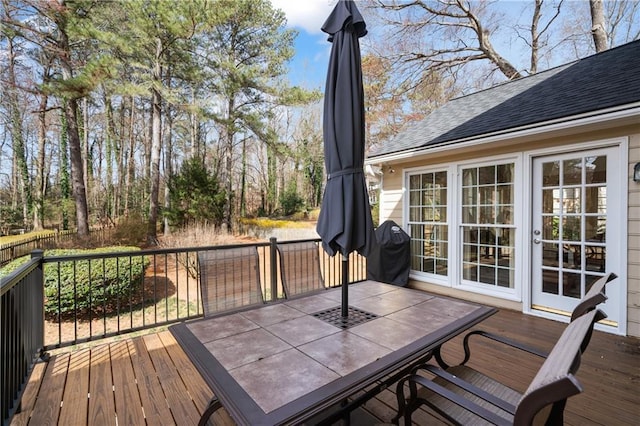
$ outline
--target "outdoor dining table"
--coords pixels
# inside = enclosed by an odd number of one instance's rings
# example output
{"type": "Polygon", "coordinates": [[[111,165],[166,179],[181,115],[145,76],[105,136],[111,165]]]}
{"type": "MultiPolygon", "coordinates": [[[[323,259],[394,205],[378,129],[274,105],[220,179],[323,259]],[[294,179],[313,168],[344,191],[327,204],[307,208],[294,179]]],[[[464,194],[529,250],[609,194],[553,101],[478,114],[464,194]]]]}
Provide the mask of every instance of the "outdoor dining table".
{"type": "Polygon", "coordinates": [[[171,326],[170,330],[215,394],[206,417],[222,405],[237,424],[258,425],[299,424],[319,417],[366,387],[377,384],[379,390],[392,383],[380,382],[393,374],[394,381],[416,364],[427,360],[442,344],[496,312],[494,308],[435,295],[421,291],[368,280],[350,285],[349,317],[345,319],[340,312],[341,289],[332,289],[306,296],[171,326]]]}

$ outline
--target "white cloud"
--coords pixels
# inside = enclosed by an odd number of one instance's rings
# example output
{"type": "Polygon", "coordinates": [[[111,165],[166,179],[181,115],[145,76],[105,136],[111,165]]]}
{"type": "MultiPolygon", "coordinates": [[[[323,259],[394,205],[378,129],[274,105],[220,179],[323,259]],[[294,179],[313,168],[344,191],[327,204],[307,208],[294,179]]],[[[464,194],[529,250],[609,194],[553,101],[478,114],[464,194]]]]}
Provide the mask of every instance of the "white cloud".
{"type": "Polygon", "coordinates": [[[316,34],[321,32],[321,28],[327,18],[336,4],[336,0],[270,0],[273,6],[284,11],[286,15],[289,27],[297,27],[301,28],[310,34],[316,34]]]}

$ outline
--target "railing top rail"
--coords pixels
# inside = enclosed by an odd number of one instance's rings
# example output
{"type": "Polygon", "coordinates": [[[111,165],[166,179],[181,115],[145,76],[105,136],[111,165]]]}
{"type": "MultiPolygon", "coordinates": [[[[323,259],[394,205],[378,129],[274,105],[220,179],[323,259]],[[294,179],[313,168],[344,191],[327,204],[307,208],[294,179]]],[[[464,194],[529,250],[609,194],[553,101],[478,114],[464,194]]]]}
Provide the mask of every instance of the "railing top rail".
{"type": "Polygon", "coordinates": [[[43,259],[42,257],[32,257],[28,262],[22,265],[15,270],[10,273],[6,276],[0,278],[0,296],[4,295],[7,292],[18,283],[31,272],[38,267],[40,263],[43,259]]]}
{"type": "MultiPolygon", "coordinates": [[[[267,247],[272,243],[268,242],[251,242],[253,243],[232,244],[226,245],[204,246],[181,248],[171,248],[149,249],[134,251],[102,252],[88,254],[66,255],[61,255],[55,256],[47,255],[44,259],[45,263],[75,260],[86,260],[133,256],[138,257],[138,256],[182,253],[189,252],[208,251],[246,247],[267,247]]],[[[314,239],[278,241],[278,244],[287,244],[299,242],[316,241],[321,241],[317,238],[314,239]]]]}
{"type": "Polygon", "coordinates": [[[87,254],[61,255],[54,256],[48,255],[45,258],[45,263],[74,260],[85,260],[100,259],[131,256],[136,257],[150,255],[155,255],[170,254],[190,252],[206,251],[252,246],[269,246],[269,242],[255,242],[257,243],[236,244],[230,245],[208,246],[203,246],[183,248],[171,248],[149,249],[125,251],[99,252],[87,254]]]}

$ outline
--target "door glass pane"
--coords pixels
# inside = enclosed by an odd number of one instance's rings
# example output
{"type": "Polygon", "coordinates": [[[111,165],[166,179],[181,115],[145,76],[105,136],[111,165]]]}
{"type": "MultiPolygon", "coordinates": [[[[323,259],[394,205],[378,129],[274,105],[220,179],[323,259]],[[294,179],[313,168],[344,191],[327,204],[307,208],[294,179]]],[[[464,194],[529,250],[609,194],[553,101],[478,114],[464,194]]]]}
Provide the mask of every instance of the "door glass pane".
{"type": "Polygon", "coordinates": [[[564,213],[581,213],[581,188],[569,188],[563,190],[563,207],[564,213]]]}
{"type": "Polygon", "coordinates": [[[552,270],[543,270],[542,277],[542,289],[541,289],[543,293],[555,294],[555,295],[559,294],[559,285],[560,281],[559,276],[559,272],[552,270]]]}
{"type": "Polygon", "coordinates": [[[582,183],[582,158],[567,160],[563,161],[563,185],[573,185],[582,183]]]}
{"type": "Polygon", "coordinates": [[[594,183],[606,183],[606,156],[599,156],[595,157],[586,157],[585,160],[586,184],[594,183]]]}
{"type": "Polygon", "coordinates": [[[559,260],[559,244],[555,243],[548,243],[546,242],[542,244],[543,255],[542,258],[543,266],[557,267],[559,263],[558,258],[559,260]]]}
{"type": "Polygon", "coordinates": [[[570,216],[568,217],[564,217],[562,223],[562,239],[565,241],[580,241],[581,234],[580,223],[580,216],[570,216]]]}
{"type": "Polygon", "coordinates": [[[594,246],[586,245],[585,248],[585,269],[588,271],[605,272],[606,247],[602,246],[594,246]]]}
{"type": "Polygon", "coordinates": [[[562,295],[569,297],[576,298],[581,298],[581,274],[579,273],[563,272],[562,289],[562,295]]]}
{"type": "Polygon", "coordinates": [[[542,232],[542,236],[544,240],[557,240],[559,237],[559,216],[546,216],[542,218],[543,226],[542,232]]]}
{"type": "Polygon", "coordinates": [[[565,244],[563,247],[563,267],[567,269],[575,269],[580,270],[582,262],[581,261],[581,246],[574,244],[565,244]]]}
{"type": "Polygon", "coordinates": [[[589,216],[585,218],[585,241],[590,242],[605,242],[606,216],[589,216]]]}
{"type": "Polygon", "coordinates": [[[542,213],[560,213],[560,189],[543,189],[542,192],[542,213]]]}
{"type": "Polygon", "coordinates": [[[560,183],[559,178],[560,176],[559,172],[560,168],[560,164],[558,161],[556,161],[543,163],[542,168],[542,186],[558,186],[560,183]]]}
{"type": "Polygon", "coordinates": [[[585,188],[585,213],[606,213],[606,186],[593,186],[585,188]]]}

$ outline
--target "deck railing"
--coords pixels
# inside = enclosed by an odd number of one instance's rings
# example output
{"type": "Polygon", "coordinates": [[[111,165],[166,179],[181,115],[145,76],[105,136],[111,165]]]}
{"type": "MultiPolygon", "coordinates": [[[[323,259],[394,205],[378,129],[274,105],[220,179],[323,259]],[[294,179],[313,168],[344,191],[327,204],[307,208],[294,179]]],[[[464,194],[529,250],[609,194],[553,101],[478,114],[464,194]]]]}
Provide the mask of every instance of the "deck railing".
{"type": "Polygon", "coordinates": [[[42,251],[33,252],[31,260],[4,279],[0,278],[0,400],[3,425],[7,424],[16,409],[16,403],[20,398],[31,370],[37,358],[42,355],[44,347],[44,320],[43,303],[44,299],[43,288],[42,251]]]}
{"type": "MultiPolygon", "coordinates": [[[[259,254],[259,271],[264,301],[268,303],[284,297],[276,244],[288,244],[301,241],[278,241],[273,237],[269,242],[236,245],[96,253],[88,255],[44,256],[40,250],[34,251],[29,262],[0,280],[1,296],[1,350],[2,416],[4,425],[11,418],[34,362],[46,351],[53,349],[161,326],[202,316],[198,255],[210,251],[242,246],[255,246],[259,254]]],[[[340,286],[342,277],[342,262],[340,256],[330,257],[319,248],[322,273],[326,287],[340,286]]],[[[352,252],[349,264],[349,282],[366,280],[366,259],[352,252]]]]}

